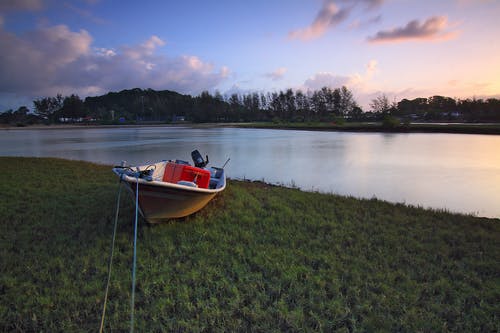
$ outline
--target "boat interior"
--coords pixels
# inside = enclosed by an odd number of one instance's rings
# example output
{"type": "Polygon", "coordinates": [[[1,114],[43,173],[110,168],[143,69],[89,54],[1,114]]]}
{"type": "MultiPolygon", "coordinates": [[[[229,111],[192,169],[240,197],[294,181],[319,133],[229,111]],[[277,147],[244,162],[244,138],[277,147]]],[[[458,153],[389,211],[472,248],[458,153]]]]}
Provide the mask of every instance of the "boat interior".
{"type": "Polygon", "coordinates": [[[171,160],[167,161],[163,161],[148,165],[138,166],[133,168],[135,172],[139,171],[141,179],[145,179],[149,181],[166,182],[191,187],[209,189],[216,189],[223,188],[225,185],[224,169],[215,167],[203,168],[190,165],[188,162],[179,160],[171,160]]]}
{"type": "Polygon", "coordinates": [[[208,154],[205,161],[196,149],[191,154],[194,163],[194,167],[188,162],[181,160],[166,160],[152,164],[133,167],[124,166],[126,162],[122,162],[122,166],[118,166],[113,169],[116,174],[125,174],[131,177],[138,177],[143,180],[175,184],[195,188],[210,189],[215,190],[225,188],[225,174],[223,168],[213,167],[205,167],[208,163],[208,154]]]}

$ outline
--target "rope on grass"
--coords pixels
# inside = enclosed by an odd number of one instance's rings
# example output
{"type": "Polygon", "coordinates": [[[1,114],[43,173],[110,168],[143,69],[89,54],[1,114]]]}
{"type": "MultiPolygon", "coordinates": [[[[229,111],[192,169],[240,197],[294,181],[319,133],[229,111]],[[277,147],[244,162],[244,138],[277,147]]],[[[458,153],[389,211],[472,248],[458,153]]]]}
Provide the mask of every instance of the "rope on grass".
{"type": "Polygon", "coordinates": [[[104,325],[105,316],[108,296],[110,282],[114,251],[116,234],[117,228],[117,224],[119,213],[120,204],[121,190],[122,188],[121,183],[122,177],[120,177],[119,188],[118,192],[116,209],[115,213],[115,217],[111,249],[110,257],[108,267],[108,274],[106,288],[105,292],[105,296],[102,314],[100,327],[99,332],[102,333],[104,325]]]}
{"type": "Polygon", "coordinates": [[[135,297],[135,290],[136,268],[136,261],[137,257],[136,253],[137,237],[138,212],[139,207],[138,203],[139,191],[139,172],[136,177],[136,209],[135,214],[134,237],[134,241],[133,258],[132,281],[131,307],[130,333],[134,333],[134,317],[135,297]]]}

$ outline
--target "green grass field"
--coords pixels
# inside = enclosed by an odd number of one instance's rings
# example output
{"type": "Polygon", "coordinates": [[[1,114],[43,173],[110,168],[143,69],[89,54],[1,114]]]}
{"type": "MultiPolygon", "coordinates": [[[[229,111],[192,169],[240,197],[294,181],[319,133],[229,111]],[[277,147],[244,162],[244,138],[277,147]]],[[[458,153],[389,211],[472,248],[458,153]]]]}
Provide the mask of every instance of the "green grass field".
{"type": "MultiPolygon", "coordinates": [[[[500,220],[459,215],[391,204],[373,199],[365,200],[302,191],[256,183],[229,181],[227,189],[200,212],[190,217],[159,225],[149,225],[141,221],[139,229],[135,327],[137,332],[218,332],[222,331],[353,332],[499,332],[500,325],[500,220]]],[[[17,158],[1,157],[0,162],[3,178],[0,184],[0,332],[73,332],[98,331],[103,302],[118,183],[108,166],[55,159],[17,158]]],[[[129,195],[123,196],[105,330],[109,332],[121,332],[129,329],[134,206],[129,195]]]]}

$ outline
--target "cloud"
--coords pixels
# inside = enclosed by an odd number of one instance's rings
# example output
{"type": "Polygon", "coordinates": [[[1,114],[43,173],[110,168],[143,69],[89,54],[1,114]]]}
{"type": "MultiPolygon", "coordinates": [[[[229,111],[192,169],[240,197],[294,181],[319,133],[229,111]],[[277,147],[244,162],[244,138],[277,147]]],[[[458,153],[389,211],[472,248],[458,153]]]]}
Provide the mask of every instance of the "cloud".
{"type": "Polygon", "coordinates": [[[347,18],[349,11],[347,8],[341,9],[334,3],[331,1],[325,1],[323,5],[312,24],[305,28],[297,30],[291,31],[289,34],[289,38],[293,39],[308,40],[314,39],[319,37],[323,35],[327,30],[327,29],[336,25],[343,21],[347,18]]]}
{"type": "Polygon", "coordinates": [[[345,75],[340,75],[329,72],[320,72],[315,74],[305,81],[302,87],[298,88],[305,91],[312,90],[318,90],[326,86],[333,89],[345,86],[352,91],[358,103],[365,109],[375,94],[374,92],[375,88],[373,83],[373,79],[379,71],[378,60],[372,59],[364,66],[364,70],[360,73],[356,73],[345,75]]]}
{"type": "Polygon", "coordinates": [[[274,81],[277,81],[283,79],[284,76],[287,71],[287,68],[283,67],[281,67],[270,73],[264,75],[274,81]]]}
{"type": "MultiPolygon", "coordinates": [[[[67,2],[66,1],[63,5],[65,8],[75,13],[81,17],[86,19],[92,22],[101,25],[106,24],[109,22],[97,16],[91,11],[89,10],[83,9],[72,4],[67,2]]],[[[91,5],[93,3],[91,3],[86,2],[91,5]]]]}
{"type": "Polygon", "coordinates": [[[182,93],[194,94],[213,88],[224,80],[230,73],[227,67],[218,68],[194,55],[170,56],[161,53],[157,50],[166,44],[162,39],[154,35],[139,45],[123,46],[115,49],[92,47],[93,38],[86,30],[72,31],[65,25],[40,28],[22,35],[18,35],[5,31],[0,27],[0,48],[2,52],[2,60],[0,64],[0,94],[12,93],[30,96],[52,96],[58,93],[66,94],[75,93],[84,96],[135,87],[176,90],[182,93]]]}
{"type": "Polygon", "coordinates": [[[378,71],[378,61],[373,59],[369,61],[369,62],[366,66],[366,74],[367,78],[372,78],[374,74],[378,71]]]}
{"type": "Polygon", "coordinates": [[[348,85],[352,78],[348,76],[342,76],[329,72],[320,72],[315,74],[311,77],[305,81],[304,85],[306,89],[317,90],[321,89],[323,87],[328,87],[335,88],[343,86],[348,85]]]}
{"type": "Polygon", "coordinates": [[[220,72],[221,77],[225,79],[225,78],[229,77],[229,76],[231,73],[230,69],[226,66],[222,66],[220,72]]]}
{"type": "Polygon", "coordinates": [[[41,0],[4,0],[0,1],[0,12],[4,12],[22,10],[34,11],[39,10],[43,8],[43,1],[41,0]]]}
{"type": "Polygon", "coordinates": [[[471,5],[486,4],[495,2],[497,0],[456,0],[456,2],[460,5],[468,6],[471,5]]]}
{"type": "MultiPolygon", "coordinates": [[[[380,6],[385,0],[324,0],[323,4],[313,22],[308,26],[304,28],[291,31],[287,36],[291,39],[297,39],[305,41],[318,38],[325,34],[327,30],[336,26],[344,21],[349,17],[356,6],[365,4],[365,9],[372,10],[380,6]]],[[[379,20],[381,17],[375,17],[361,23],[357,19],[353,25],[368,24],[379,20]]]]}
{"type": "Polygon", "coordinates": [[[378,71],[378,64],[377,60],[373,59],[366,64],[364,73],[356,73],[348,75],[339,75],[329,72],[320,72],[315,74],[304,82],[304,89],[318,90],[325,86],[332,88],[339,88],[337,87],[345,86],[351,89],[365,90],[367,85],[378,71]]]}
{"type": "Polygon", "coordinates": [[[72,32],[65,26],[60,25],[52,27],[38,29],[20,37],[10,33],[0,30],[0,48],[3,56],[0,65],[0,77],[4,78],[0,82],[0,92],[37,91],[43,89],[53,76],[62,75],[61,70],[70,64],[89,52],[92,39],[87,31],[72,32]]]}
{"type": "Polygon", "coordinates": [[[347,5],[354,6],[358,4],[364,4],[366,9],[370,9],[368,10],[374,9],[382,5],[385,0],[336,0],[340,3],[343,3],[347,5]]]}
{"type": "Polygon", "coordinates": [[[434,40],[447,40],[455,37],[457,33],[446,31],[448,24],[447,16],[435,16],[427,19],[425,22],[421,23],[417,20],[410,21],[406,26],[377,32],[374,36],[368,37],[368,41],[373,43],[386,42],[399,42],[413,40],[425,41],[434,40]]]}
{"type": "Polygon", "coordinates": [[[153,55],[157,47],[165,46],[166,42],[161,39],[157,36],[153,35],[147,40],[141,44],[137,46],[129,47],[124,47],[124,53],[129,57],[136,60],[139,60],[153,55]]]}
{"type": "Polygon", "coordinates": [[[354,20],[349,26],[349,28],[354,29],[364,28],[370,26],[374,24],[380,23],[382,19],[382,15],[379,14],[379,15],[367,18],[362,20],[358,19],[354,20]]]}
{"type": "Polygon", "coordinates": [[[369,8],[373,8],[381,6],[383,4],[384,0],[362,0],[369,8]]]}

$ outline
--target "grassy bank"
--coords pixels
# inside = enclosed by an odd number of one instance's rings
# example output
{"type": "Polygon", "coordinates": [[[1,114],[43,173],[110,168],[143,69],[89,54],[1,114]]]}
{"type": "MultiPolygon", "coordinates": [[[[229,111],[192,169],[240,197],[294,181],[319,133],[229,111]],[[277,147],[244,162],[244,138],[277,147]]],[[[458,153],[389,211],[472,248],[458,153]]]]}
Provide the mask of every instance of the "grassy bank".
{"type": "MultiPolygon", "coordinates": [[[[500,330],[500,221],[426,210],[372,200],[361,200],[270,186],[259,183],[230,181],[227,189],[197,215],[162,225],[140,224],[138,240],[138,263],[136,305],[136,331],[332,331],[347,332],[370,331],[453,331],[457,332],[496,331],[500,330]]],[[[0,161],[3,177],[0,187],[0,331],[94,331],[98,330],[103,300],[118,184],[109,167],[55,159],[11,158],[1,157],[0,161]]],[[[133,206],[129,197],[124,195],[118,229],[116,254],[106,320],[106,331],[124,331],[128,329],[131,275],[133,206]]]]}
{"type": "Polygon", "coordinates": [[[280,123],[265,122],[261,123],[253,123],[237,124],[233,126],[244,128],[257,128],[280,129],[308,130],[327,131],[362,132],[377,132],[400,133],[445,133],[468,134],[487,134],[500,135],[500,124],[464,124],[460,123],[452,124],[438,124],[434,123],[418,124],[401,124],[394,127],[387,127],[380,123],[353,123],[347,122],[342,124],[328,123],[280,123]]]}

